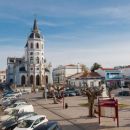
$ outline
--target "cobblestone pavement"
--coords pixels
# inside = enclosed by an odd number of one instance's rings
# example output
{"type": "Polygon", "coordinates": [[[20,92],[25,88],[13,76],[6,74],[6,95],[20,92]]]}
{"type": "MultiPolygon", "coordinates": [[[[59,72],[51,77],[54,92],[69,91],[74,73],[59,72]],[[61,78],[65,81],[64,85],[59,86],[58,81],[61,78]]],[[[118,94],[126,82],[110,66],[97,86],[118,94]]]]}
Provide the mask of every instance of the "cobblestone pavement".
{"type": "MultiPolygon", "coordinates": [[[[63,109],[62,104],[53,104],[53,103],[52,99],[48,99],[46,100],[42,98],[42,94],[40,93],[35,93],[37,94],[31,93],[27,95],[22,96],[24,97],[32,104],[33,104],[35,110],[38,114],[42,114],[46,115],[49,120],[54,120],[59,122],[62,127],[63,130],[130,130],[130,106],[124,108],[119,110],[119,114],[120,126],[118,129],[116,126],[116,122],[113,121],[113,119],[103,118],[101,119],[101,123],[99,126],[98,122],[98,118],[91,118],[87,117],[88,113],[88,111],[87,107],[82,107],[78,104],[86,103],[88,98],[79,96],[73,97],[67,97],[65,98],[65,102],[67,102],[69,106],[68,109],[63,109]]],[[[119,102],[121,103],[128,104],[130,105],[130,97],[122,97],[124,98],[119,98],[119,102]]]]}

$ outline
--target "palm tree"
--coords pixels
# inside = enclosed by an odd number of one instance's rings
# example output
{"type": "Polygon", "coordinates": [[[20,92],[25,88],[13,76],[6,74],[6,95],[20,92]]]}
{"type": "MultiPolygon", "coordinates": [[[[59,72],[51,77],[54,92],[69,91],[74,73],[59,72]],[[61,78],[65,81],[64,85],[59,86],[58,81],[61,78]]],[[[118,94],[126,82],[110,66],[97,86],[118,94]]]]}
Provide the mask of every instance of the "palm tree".
{"type": "Polygon", "coordinates": [[[98,69],[101,68],[101,65],[95,62],[91,68],[92,73],[93,72],[98,69]]]}

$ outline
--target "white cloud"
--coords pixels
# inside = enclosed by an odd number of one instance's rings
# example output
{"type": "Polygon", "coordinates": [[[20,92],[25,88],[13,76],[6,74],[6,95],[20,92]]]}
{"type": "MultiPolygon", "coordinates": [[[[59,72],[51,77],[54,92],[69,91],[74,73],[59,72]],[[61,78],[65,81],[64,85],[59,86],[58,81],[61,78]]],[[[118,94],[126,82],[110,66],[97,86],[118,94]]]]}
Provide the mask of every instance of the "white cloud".
{"type": "Polygon", "coordinates": [[[129,56],[130,54],[129,50],[130,46],[129,43],[124,43],[122,46],[122,43],[117,43],[119,44],[113,44],[113,46],[108,46],[101,48],[90,48],[92,49],[85,47],[87,48],[77,48],[75,46],[72,50],[72,48],[65,48],[59,49],[61,50],[56,49],[46,52],[47,59],[52,62],[52,65],[57,66],[61,64],[68,64],[75,63],[75,64],[79,62],[80,63],[86,64],[88,67],[92,66],[93,63],[96,62],[100,63],[102,66],[107,67],[111,67],[121,65],[126,65],[130,64],[129,56]]]}

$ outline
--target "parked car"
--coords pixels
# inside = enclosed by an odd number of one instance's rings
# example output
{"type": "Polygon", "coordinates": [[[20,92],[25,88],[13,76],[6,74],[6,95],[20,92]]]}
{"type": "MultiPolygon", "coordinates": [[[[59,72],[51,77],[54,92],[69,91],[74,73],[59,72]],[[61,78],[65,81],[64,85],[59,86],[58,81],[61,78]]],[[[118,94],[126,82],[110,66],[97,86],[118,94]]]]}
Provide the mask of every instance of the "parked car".
{"type": "Polygon", "coordinates": [[[1,123],[1,129],[4,130],[13,130],[18,124],[19,123],[23,120],[32,116],[38,115],[37,114],[33,112],[27,113],[28,112],[24,113],[21,113],[14,116],[12,118],[5,121],[1,123]]]}
{"type": "Polygon", "coordinates": [[[42,124],[35,128],[33,129],[36,130],[62,130],[62,129],[58,122],[54,121],[49,121],[46,123],[42,124]]]}
{"type": "Polygon", "coordinates": [[[128,91],[122,91],[118,93],[117,96],[130,96],[130,92],[128,91]]]}
{"type": "Polygon", "coordinates": [[[20,106],[19,106],[15,108],[10,111],[9,112],[8,114],[0,117],[0,122],[7,120],[11,118],[13,118],[13,116],[19,113],[28,112],[34,112],[34,109],[32,105],[22,105],[20,106]]]}
{"type": "Polygon", "coordinates": [[[10,107],[12,104],[20,102],[26,102],[26,103],[28,102],[24,99],[13,99],[11,100],[10,100],[2,104],[2,108],[5,109],[8,107],[10,107]]]}
{"type": "Polygon", "coordinates": [[[79,90],[75,90],[76,96],[81,96],[81,91],[79,90]]]}
{"type": "Polygon", "coordinates": [[[12,118],[12,119],[2,122],[0,127],[1,129],[2,130],[13,130],[18,124],[18,122],[14,119],[16,118],[12,118]]]}
{"type": "Polygon", "coordinates": [[[16,114],[16,113],[29,112],[34,112],[34,110],[33,105],[32,105],[26,104],[28,105],[22,105],[17,107],[13,109],[12,113],[16,114]]]}
{"type": "Polygon", "coordinates": [[[64,96],[76,96],[76,95],[75,91],[65,91],[64,94],[64,96]]]}
{"type": "Polygon", "coordinates": [[[32,130],[36,127],[46,122],[48,122],[48,120],[45,115],[35,115],[37,116],[33,116],[28,118],[24,120],[19,124],[18,125],[14,130],[32,130]]]}
{"type": "Polygon", "coordinates": [[[37,115],[37,113],[33,112],[24,112],[22,113],[16,114],[15,117],[18,121],[19,122],[29,117],[37,115]]]}
{"type": "Polygon", "coordinates": [[[27,105],[27,103],[25,102],[17,102],[8,107],[4,110],[4,113],[10,113],[11,111],[19,106],[27,105]]]}

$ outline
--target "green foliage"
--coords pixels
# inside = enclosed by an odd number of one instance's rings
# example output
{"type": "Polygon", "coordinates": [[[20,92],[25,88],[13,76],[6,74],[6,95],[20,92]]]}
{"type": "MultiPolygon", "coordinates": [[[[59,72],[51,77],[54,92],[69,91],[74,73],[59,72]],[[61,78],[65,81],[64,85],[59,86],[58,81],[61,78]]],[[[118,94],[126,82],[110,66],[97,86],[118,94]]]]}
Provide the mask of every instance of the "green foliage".
{"type": "Polygon", "coordinates": [[[91,69],[92,73],[93,72],[98,69],[101,68],[101,65],[95,62],[92,66],[91,69]]]}

